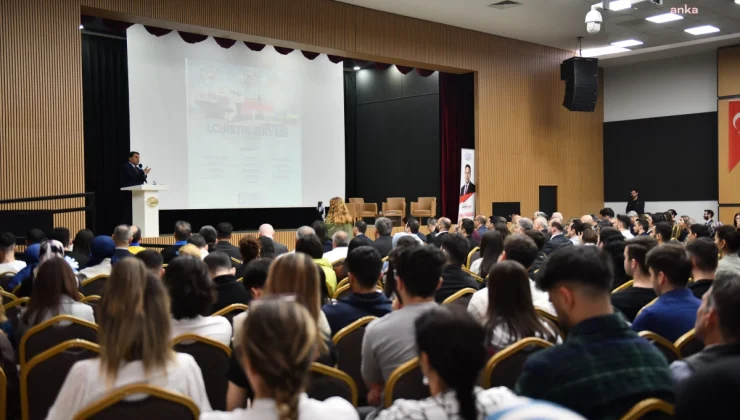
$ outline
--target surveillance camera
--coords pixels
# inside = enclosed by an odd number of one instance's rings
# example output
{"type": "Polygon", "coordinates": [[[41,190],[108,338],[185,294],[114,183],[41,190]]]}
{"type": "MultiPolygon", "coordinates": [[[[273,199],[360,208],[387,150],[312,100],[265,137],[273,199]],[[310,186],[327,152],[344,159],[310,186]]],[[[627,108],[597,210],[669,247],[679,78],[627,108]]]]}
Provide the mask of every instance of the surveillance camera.
{"type": "Polygon", "coordinates": [[[603,20],[601,13],[597,10],[591,10],[586,14],[585,22],[587,26],[587,30],[589,34],[594,34],[598,33],[601,29],[602,24],[603,20]]]}

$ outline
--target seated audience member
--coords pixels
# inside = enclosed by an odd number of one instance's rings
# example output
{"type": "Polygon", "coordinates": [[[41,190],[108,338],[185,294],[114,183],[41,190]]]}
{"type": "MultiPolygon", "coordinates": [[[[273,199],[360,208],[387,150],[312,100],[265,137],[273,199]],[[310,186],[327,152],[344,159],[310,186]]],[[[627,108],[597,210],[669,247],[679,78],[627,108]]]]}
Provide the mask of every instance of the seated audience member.
{"type": "Polygon", "coordinates": [[[598,235],[594,229],[586,226],[580,236],[580,242],[585,246],[596,246],[598,242],[598,235]]]}
{"type": "Polygon", "coordinates": [[[678,234],[676,239],[681,243],[685,243],[690,232],[690,220],[689,216],[683,215],[678,220],[676,225],[678,228],[678,234]]]}
{"type": "Polygon", "coordinates": [[[626,274],[633,279],[633,285],[625,289],[611,295],[611,299],[612,305],[622,313],[628,321],[633,322],[639,310],[657,297],[652,285],[650,273],[646,263],[646,257],[648,252],[652,249],[657,246],[657,242],[654,238],[647,236],[639,236],[625,241],[624,258],[624,267],[626,274]]]}
{"type": "Polygon", "coordinates": [[[273,260],[269,258],[261,258],[252,261],[247,265],[242,282],[243,286],[248,294],[248,298],[245,304],[249,305],[252,300],[257,299],[261,296],[268,274],[270,266],[273,260]]]}
{"type": "MultiPolygon", "coordinates": [[[[437,226],[437,231],[432,243],[433,247],[440,248],[442,243],[442,242],[447,234],[449,234],[452,227],[451,219],[444,217],[438,219],[437,226]]],[[[376,229],[377,227],[377,220],[376,222],[376,229]]]]}
{"type": "Polygon", "coordinates": [[[487,361],[486,349],[483,345],[484,330],[470,315],[445,306],[440,306],[427,311],[418,317],[414,324],[416,347],[420,357],[420,366],[425,378],[428,378],[428,384],[431,397],[419,401],[402,399],[394,401],[393,405],[383,411],[377,416],[378,420],[430,419],[446,420],[460,419],[469,420],[482,419],[486,416],[497,411],[505,404],[517,400],[517,396],[505,387],[498,387],[485,390],[477,386],[480,374],[487,361]]]}
{"type": "Polygon", "coordinates": [[[212,312],[214,313],[232,304],[247,304],[250,300],[250,294],[245,288],[243,283],[239,282],[234,274],[235,270],[232,266],[230,258],[226,254],[219,251],[215,251],[203,260],[207,267],[211,278],[216,287],[217,298],[212,308],[212,312]]]}
{"type": "Polygon", "coordinates": [[[614,284],[612,286],[614,289],[627,281],[628,277],[625,271],[624,259],[625,237],[616,228],[610,227],[605,227],[600,230],[599,241],[599,247],[611,257],[612,261],[611,267],[613,271],[614,284]]]}
{"type": "Polygon", "coordinates": [[[407,236],[399,239],[395,247],[388,256],[387,261],[384,262],[382,270],[383,274],[383,292],[385,296],[390,298],[394,303],[396,308],[402,304],[401,299],[396,290],[396,282],[394,273],[395,269],[394,261],[404,250],[421,246],[421,243],[411,236],[407,236]]]}
{"type": "MultiPolygon", "coordinates": [[[[542,233],[547,237],[549,237],[550,236],[549,231],[548,221],[546,217],[542,216],[539,216],[535,218],[533,222],[534,226],[534,230],[540,231],[542,233]]],[[[537,212],[540,213],[542,212],[537,212]]]]}
{"type": "Polygon", "coordinates": [[[690,227],[690,233],[687,238],[687,242],[690,242],[698,238],[703,237],[712,238],[711,234],[711,230],[709,226],[702,224],[697,223],[693,223],[690,227]]]}
{"type": "Polygon", "coordinates": [[[660,222],[655,224],[653,231],[653,235],[657,241],[659,245],[670,242],[672,233],[672,228],[670,224],[665,222],[660,222]]]}
{"type": "Polygon", "coordinates": [[[650,230],[648,221],[645,217],[641,217],[636,220],[634,227],[634,232],[635,230],[634,236],[650,236],[649,231],[650,230]]]}
{"type": "Polygon", "coordinates": [[[414,218],[410,218],[407,223],[407,232],[418,237],[423,243],[427,244],[427,236],[420,232],[419,233],[420,225],[418,220],[414,218]]]}
{"type": "Polygon", "coordinates": [[[436,218],[431,217],[427,219],[429,234],[427,234],[427,238],[426,243],[431,244],[433,244],[435,238],[437,234],[437,227],[438,223],[436,218]]]}
{"type": "Polygon", "coordinates": [[[327,260],[332,264],[336,263],[336,262],[341,260],[346,259],[348,252],[348,247],[350,239],[346,232],[340,230],[334,233],[332,237],[332,243],[333,249],[330,251],[323,254],[323,258],[327,260]]]}
{"type": "Polygon", "coordinates": [[[471,219],[463,219],[461,223],[461,229],[460,233],[467,239],[469,244],[468,251],[469,252],[474,248],[480,246],[480,242],[472,237],[472,234],[475,232],[474,223],[471,219]]]}
{"type": "MultiPolygon", "coordinates": [[[[512,235],[504,241],[504,250],[499,258],[499,262],[507,260],[516,261],[526,268],[533,264],[538,253],[537,247],[534,241],[529,237],[525,235],[512,235]]],[[[485,287],[473,295],[468,305],[467,311],[482,323],[486,323],[489,303],[488,289],[485,287]]],[[[530,290],[534,306],[554,314],[554,309],[549,301],[549,297],[547,293],[537,289],[534,282],[530,278],[530,290]]]]}
{"type": "Polygon", "coordinates": [[[73,251],[75,255],[87,256],[86,264],[79,266],[82,268],[88,265],[87,263],[91,257],[91,245],[94,238],[94,235],[92,231],[88,229],[82,229],[77,232],[73,241],[73,251]]]}
{"type": "MultiPolygon", "coordinates": [[[[25,244],[26,246],[26,251],[30,248],[34,249],[38,249],[38,247],[46,238],[45,234],[42,230],[35,228],[31,228],[26,234],[25,244]]],[[[29,254],[25,252],[14,255],[16,259],[26,262],[28,264],[37,263],[38,258],[33,256],[33,251],[29,254]]]]}
{"type": "Polygon", "coordinates": [[[512,230],[514,234],[522,234],[526,231],[534,229],[533,222],[529,218],[525,218],[519,217],[515,222],[512,217],[512,222],[513,228],[512,230]]]}
{"type": "Polygon", "coordinates": [[[476,231],[482,240],[482,235],[488,230],[488,226],[493,227],[493,223],[490,222],[488,217],[481,215],[477,215],[474,220],[475,226],[476,231]]]}
{"type": "MultiPolygon", "coordinates": [[[[239,278],[243,277],[247,264],[252,261],[260,257],[260,240],[252,236],[244,236],[239,241],[239,247],[240,257],[242,264],[236,267],[235,276],[239,278]]],[[[265,238],[265,242],[272,242],[269,238],[265,238]]],[[[274,242],[273,245],[273,257],[274,255],[274,242]]],[[[232,260],[229,258],[230,264],[232,260]]]]}
{"type": "Polygon", "coordinates": [[[688,287],[697,298],[701,299],[704,294],[709,290],[715,277],[715,271],[717,271],[719,250],[715,243],[709,238],[698,238],[687,245],[686,250],[691,260],[692,266],[692,277],[693,281],[689,283],[688,287]]]}
{"type": "Polygon", "coordinates": [[[584,229],[591,228],[591,229],[595,228],[596,224],[594,220],[593,216],[586,214],[588,215],[583,215],[580,219],[584,227],[584,229]]]}
{"type": "Polygon", "coordinates": [[[152,250],[146,250],[145,250],[135,254],[136,258],[137,258],[143,262],[148,270],[157,277],[160,278],[164,275],[163,259],[160,253],[152,250]]]}
{"type": "Polygon", "coordinates": [[[508,236],[512,235],[512,233],[509,229],[507,224],[504,220],[504,222],[500,221],[495,223],[494,228],[497,232],[499,232],[504,240],[505,241],[508,236]]]}
{"type": "Polygon", "coordinates": [[[57,240],[64,246],[64,255],[68,260],[73,268],[76,270],[84,267],[89,260],[89,254],[85,254],[74,252],[69,229],[62,227],[58,227],[53,229],[49,235],[49,239],[57,240]],[[77,262],[76,266],[71,261],[77,262]]]}
{"type": "Polygon", "coordinates": [[[161,251],[162,256],[165,264],[167,264],[179,255],[179,251],[182,246],[186,245],[188,240],[192,234],[192,229],[190,223],[183,221],[177,221],[175,225],[174,237],[176,242],[172,245],[165,248],[161,251]]]}
{"type": "Polygon", "coordinates": [[[555,344],[561,341],[558,333],[543,319],[539,317],[533,305],[532,300],[529,277],[523,266],[515,261],[503,261],[493,266],[489,275],[487,288],[489,300],[488,310],[485,324],[486,338],[485,342],[491,355],[524,338],[537,337],[555,344]]]}
{"type": "Polygon", "coordinates": [[[610,296],[613,279],[610,257],[594,247],[567,247],[559,250],[551,255],[538,273],[536,286],[548,291],[557,312],[561,327],[569,332],[564,343],[532,354],[525,363],[515,388],[520,396],[550,401],[571,409],[589,419],[619,419],[641,400],[652,397],[662,399],[670,403],[674,402],[674,385],[665,359],[654,346],[634,333],[621,316],[613,313],[610,296]]]}
{"type": "Polygon", "coordinates": [[[564,220],[564,216],[559,212],[554,212],[550,218],[550,220],[552,220],[556,221],[562,225],[564,220]]]}
{"type": "Polygon", "coordinates": [[[183,395],[193,400],[203,414],[211,409],[200,368],[191,355],[173,352],[171,344],[169,298],[161,280],[149,272],[141,261],[135,258],[126,258],[116,265],[111,276],[119,281],[108,281],[105,285],[106,290],[100,303],[100,320],[98,332],[98,342],[100,346],[100,357],[76,362],[70,370],[54,404],[49,411],[47,420],[68,419],[115,389],[137,383],[151,384],[183,395]]]}
{"type": "Polygon", "coordinates": [[[612,208],[607,207],[600,210],[599,215],[601,216],[602,220],[606,220],[610,222],[613,226],[616,224],[617,220],[615,217],[615,214],[612,208]]]}
{"type": "Polygon", "coordinates": [[[267,237],[258,237],[259,247],[259,254],[260,258],[274,259],[278,256],[276,251],[274,247],[277,242],[274,241],[267,237]]]}
{"type": "MultiPolygon", "coordinates": [[[[233,226],[229,223],[224,222],[216,225],[217,241],[214,247],[214,251],[221,251],[226,253],[230,257],[238,260],[241,259],[241,255],[239,251],[239,248],[231,244],[231,240],[233,231],[233,226]]],[[[237,263],[232,260],[232,265],[236,267],[237,263]]]]}
{"type": "Polygon", "coordinates": [[[670,365],[673,377],[677,384],[685,380],[693,374],[706,369],[715,363],[729,357],[740,357],[740,273],[729,271],[718,272],[711,288],[702,298],[702,302],[697,312],[697,317],[695,327],[696,337],[704,343],[705,347],[701,352],[674,362],[670,365]]]}
{"type": "Polygon", "coordinates": [[[545,244],[541,250],[547,255],[549,255],[556,250],[562,247],[567,246],[571,246],[574,244],[564,236],[563,228],[561,224],[557,222],[551,222],[550,229],[551,236],[545,244]]]}
{"type": "Polygon", "coordinates": [[[309,369],[314,361],[317,344],[321,339],[312,315],[305,307],[294,302],[277,298],[256,302],[244,326],[245,334],[237,344],[241,349],[240,357],[248,382],[252,387],[254,393],[251,407],[247,409],[239,407],[229,412],[213,412],[200,414],[201,420],[278,419],[296,419],[359,420],[358,413],[351,403],[339,397],[333,397],[321,402],[308,398],[304,388],[309,376],[309,369]]]}
{"type": "Polygon", "coordinates": [[[215,245],[217,241],[217,234],[216,230],[213,226],[207,225],[199,229],[199,234],[203,236],[206,241],[207,245],[207,249],[209,253],[215,251],[215,245]]]}
{"type": "Polygon", "coordinates": [[[123,258],[132,256],[133,254],[129,251],[129,247],[132,239],[131,230],[128,225],[118,225],[114,230],[112,237],[114,241],[115,246],[114,257],[119,260],[123,258]]]}
{"type": "Polygon", "coordinates": [[[675,419],[682,420],[710,419],[715,420],[737,420],[737,391],[740,387],[740,356],[723,358],[707,368],[696,373],[689,378],[678,388],[675,411],[675,419]]]}
{"type": "Polygon", "coordinates": [[[391,235],[393,227],[391,220],[385,217],[376,218],[375,226],[376,230],[375,239],[370,246],[371,246],[377,250],[383,258],[387,256],[393,248],[391,235]]]}
{"type": "Polygon", "coordinates": [[[617,219],[617,223],[615,227],[618,229],[625,239],[630,239],[634,237],[630,230],[631,226],[631,220],[629,216],[623,215],[618,215],[616,219],[617,219]]]}
{"type": "Polygon", "coordinates": [[[198,233],[191,236],[188,240],[188,244],[191,244],[198,248],[200,253],[201,259],[205,259],[208,254],[209,256],[208,245],[204,237],[198,233]]]}
{"type": "Polygon", "coordinates": [[[228,320],[221,316],[209,316],[214,302],[215,287],[209,276],[208,268],[200,258],[189,256],[183,256],[173,259],[166,269],[162,279],[169,292],[171,303],[171,339],[186,334],[196,334],[222,343],[229,346],[232,338],[232,327],[228,320]]]}
{"type": "Polygon", "coordinates": [[[488,230],[483,233],[481,240],[480,258],[474,261],[471,265],[470,270],[485,279],[487,275],[490,271],[492,266],[497,262],[499,257],[503,251],[503,239],[500,233],[495,230],[488,230]]]}
{"type": "Polygon", "coordinates": [[[433,247],[418,246],[403,249],[394,261],[395,273],[395,293],[399,296],[401,307],[387,315],[373,321],[367,326],[362,345],[362,375],[369,389],[367,400],[370,405],[379,406],[384,385],[393,371],[402,364],[410,360],[418,355],[415,340],[415,320],[424,313],[438,306],[434,301],[435,292],[441,283],[442,267],[445,260],[441,251],[433,247]]]}
{"type": "Polygon", "coordinates": [[[20,408],[20,379],[18,370],[18,364],[15,351],[12,343],[17,342],[12,326],[8,320],[1,304],[0,306],[0,366],[6,378],[6,395],[3,394],[5,406],[0,408],[0,416],[4,416],[9,419],[20,419],[22,415],[20,408]]]}
{"type": "Polygon", "coordinates": [[[568,227],[567,232],[568,232],[567,236],[570,241],[576,246],[583,245],[582,240],[581,240],[584,229],[583,223],[578,219],[574,219],[568,227]]]}
{"type": "Polygon", "coordinates": [[[693,328],[696,320],[696,312],[701,303],[687,287],[688,280],[691,274],[692,264],[684,248],[678,245],[664,244],[652,249],[647,256],[646,264],[649,270],[653,287],[659,297],[652,305],[643,309],[637,316],[632,325],[632,329],[637,332],[644,331],[651,331],[661,336],[669,341],[674,342],[684,334],[693,328]]]}
{"type": "Polygon", "coordinates": [[[40,264],[38,272],[33,282],[33,287],[28,304],[21,312],[17,336],[19,340],[28,329],[58,315],[69,315],[95,323],[92,307],[79,302],[79,295],[76,278],[69,264],[63,258],[52,257],[40,264]]]}
{"type": "Polygon", "coordinates": [[[332,247],[332,243],[331,239],[327,236],[325,224],[321,220],[317,220],[312,223],[311,227],[314,231],[316,236],[319,238],[323,248],[323,252],[327,252],[331,251],[332,247]]]}
{"type": "Polygon", "coordinates": [[[17,260],[15,258],[15,252],[16,238],[11,232],[2,232],[0,235],[0,274],[7,273],[12,273],[14,274],[26,267],[26,262],[17,260]]]}
{"type": "Polygon", "coordinates": [[[531,238],[535,243],[537,247],[538,251],[537,256],[531,266],[529,267],[528,272],[530,278],[534,278],[535,274],[539,269],[546,259],[547,257],[542,250],[546,243],[546,239],[545,235],[541,232],[537,230],[530,230],[525,232],[525,235],[531,238]]]}
{"type": "Polygon", "coordinates": [[[721,253],[721,258],[718,263],[717,272],[724,271],[733,271],[740,274],[740,255],[737,254],[740,249],[740,233],[732,226],[727,225],[725,226],[720,226],[715,229],[715,242],[721,253]]]}
{"type": "Polygon", "coordinates": [[[259,227],[259,237],[262,238],[269,239],[273,244],[274,252],[276,256],[284,254],[288,252],[288,250],[286,246],[274,240],[275,231],[272,225],[268,224],[264,224],[259,227]]]}
{"type": "Polygon", "coordinates": [[[131,244],[129,246],[129,252],[135,255],[142,251],[147,250],[140,245],[141,239],[141,229],[135,225],[130,226],[132,236],[131,240],[131,244]]]}
{"type": "Polygon", "coordinates": [[[192,244],[188,243],[189,244],[184,245],[179,249],[178,254],[180,256],[191,256],[203,260],[202,255],[199,248],[192,244]]]}
{"type": "Polygon", "coordinates": [[[374,249],[368,246],[362,246],[349,253],[346,260],[348,269],[348,278],[352,293],[337,300],[336,304],[323,305],[323,311],[331,328],[332,336],[345,327],[359,319],[366,316],[382,317],[391,311],[391,301],[384,295],[377,290],[377,285],[381,275],[382,262],[379,253],[374,249]]]}
{"type": "Polygon", "coordinates": [[[40,248],[41,244],[33,244],[28,246],[27,246],[23,253],[23,260],[26,264],[26,266],[14,274],[8,286],[8,290],[13,290],[16,286],[21,284],[29,278],[32,280],[38,270],[40,248]]]}
{"type": "Polygon", "coordinates": [[[353,231],[354,236],[353,240],[357,239],[364,245],[371,245],[373,241],[365,235],[367,228],[367,223],[361,220],[356,222],[353,231]]]}
{"type": "Polygon", "coordinates": [[[325,282],[330,296],[332,297],[337,287],[337,278],[331,263],[327,260],[323,258],[324,252],[318,236],[314,234],[310,234],[303,237],[297,241],[295,251],[297,253],[303,253],[309,255],[315,263],[323,272],[325,276],[325,282]]]}
{"type": "Polygon", "coordinates": [[[477,291],[480,287],[480,283],[464,271],[461,268],[467,257],[470,245],[468,238],[460,234],[448,234],[442,243],[442,249],[446,259],[445,265],[442,271],[442,284],[435,293],[435,301],[440,304],[447,298],[460,290],[467,288],[472,288],[477,291]]]}
{"type": "Polygon", "coordinates": [[[345,233],[348,237],[347,242],[353,238],[353,228],[352,224],[354,220],[342,198],[338,197],[335,197],[330,200],[330,206],[324,222],[327,237],[332,239],[336,232],[341,231],[345,233]]]}
{"type": "Polygon", "coordinates": [[[78,277],[82,280],[100,275],[110,275],[111,273],[113,262],[117,262],[117,258],[114,257],[115,249],[115,244],[111,237],[107,236],[96,236],[91,243],[91,257],[86,267],[78,272],[78,277]]]}

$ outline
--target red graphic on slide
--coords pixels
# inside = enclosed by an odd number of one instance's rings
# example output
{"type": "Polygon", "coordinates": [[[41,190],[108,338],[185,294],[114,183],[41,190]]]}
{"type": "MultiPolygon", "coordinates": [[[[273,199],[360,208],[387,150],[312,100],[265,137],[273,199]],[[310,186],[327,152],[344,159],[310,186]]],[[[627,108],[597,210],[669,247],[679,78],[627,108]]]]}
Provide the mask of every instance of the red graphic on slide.
{"type": "Polygon", "coordinates": [[[729,172],[732,172],[735,167],[740,161],[740,101],[729,101],[729,120],[730,124],[728,128],[728,146],[729,168],[729,172]]]}
{"type": "Polygon", "coordinates": [[[460,203],[463,203],[469,199],[474,193],[468,193],[461,196],[460,197],[460,203]]]}

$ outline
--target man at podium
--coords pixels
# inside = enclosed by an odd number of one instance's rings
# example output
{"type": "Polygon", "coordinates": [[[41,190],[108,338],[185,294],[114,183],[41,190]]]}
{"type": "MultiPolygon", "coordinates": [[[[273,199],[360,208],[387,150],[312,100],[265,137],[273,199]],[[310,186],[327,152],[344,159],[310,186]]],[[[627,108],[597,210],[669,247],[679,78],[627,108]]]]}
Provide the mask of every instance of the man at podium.
{"type": "Polygon", "coordinates": [[[128,163],[124,164],[120,173],[120,183],[121,188],[126,187],[146,184],[147,176],[151,169],[148,167],[142,169],[142,165],[140,163],[140,157],[139,153],[135,151],[130,151],[129,156],[128,163]]]}

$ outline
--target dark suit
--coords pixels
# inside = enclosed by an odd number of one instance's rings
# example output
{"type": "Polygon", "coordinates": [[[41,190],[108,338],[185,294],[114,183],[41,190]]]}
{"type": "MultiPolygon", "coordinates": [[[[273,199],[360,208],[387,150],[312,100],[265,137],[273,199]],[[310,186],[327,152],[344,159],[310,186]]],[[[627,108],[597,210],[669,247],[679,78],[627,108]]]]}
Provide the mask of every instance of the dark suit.
{"type": "Polygon", "coordinates": [[[236,276],[230,275],[223,275],[214,278],[213,281],[216,285],[217,293],[217,299],[212,308],[212,312],[215,312],[232,304],[242,303],[243,304],[249,304],[251,299],[251,293],[246,289],[242,283],[236,281],[236,276]]]}
{"type": "Polygon", "coordinates": [[[162,250],[161,254],[163,258],[163,263],[168,264],[175,258],[179,255],[179,250],[184,244],[176,244],[167,247],[162,250]]]}
{"type": "Polygon", "coordinates": [[[369,237],[362,233],[358,233],[358,235],[354,238],[361,242],[363,246],[372,246],[373,242],[369,237]]]}
{"type": "Polygon", "coordinates": [[[626,213],[629,213],[630,211],[634,211],[639,215],[645,214],[644,213],[644,201],[638,198],[637,200],[630,200],[627,204],[626,209],[626,213]]]}
{"type": "Polygon", "coordinates": [[[142,169],[136,167],[128,161],[122,167],[120,173],[120,186],[125,187],[134,186],[143,184],[147,180],[147,176],[142,169]]]}
{"type": "Polygon", "coordinates": [[[477,241],[472,238],[472,234],[471,236],[467,237],[467,239],[469,243],[469,252],[473,250],[476,247],[480,247],[480,242],[477,241]]]}
{"type": "Polygon", "coordinates": [[[475,185],[473,182],[469,182],[468,185],[468,189],[465,193],[465,185],[462,186],[460,192],[460,196],[462,196],[466,194],[467,193],[469,194],[471,193],[475,193],[475,185]]]}
{"type": "Polygon", "coordinates": [[[550,238],[550,240],[543,246],[542,250],[546,255],[550,255],[554,251],[564,246],[573,246],[572,242],[562,234],[558,234],[550,238]]]}
{"type": "Polygon", "coordinates": [[[427,244],[433,244],[437,235],[438,234],[434,231],[432,232],[430,232],[427,236],[427,244]]]}
{"type": "Polygon", "coordinates": [[[82,268],[86,266],[90,258],[90,257],[81,253],[74,251],[65,251],[65,256],[68,256],[78,262],[79,266],[79,268],[82,268]]]}
{"type": "Polygon", "coordinates": [[[427,242],[427,237],[423,233],[417,232],[415,235],[424,243],[426,244],[427,242]]]}
{"type": "Polygon", "coordinates": [[[459,266],[453,265],[448,265],[443,268],[442,275],[443,280],[442,284],[435,294],[435,300],[437,303],[441,303],[448,297],[460,290],[466,288],[472,288],[478,291],[480,284],[475,279],[463,271],[459,266]]]}
{"type": "MultiPolygon", "coordinates": [[[[214,247],[214,251],[220,251],[225,253],[231,257],[237,259],[241,261],[242,257],[239,251],[239,247],[234,246],[226,240],[218,240],[214,247]]],[[[236,267],[239,265],[232,260],[232,266],[236,267]]]]}
{"type": "Polygon", "coordinates": [[[438,232],[433,241],[434,246],[438,248],[440,248],[442,244],[442,241],[447,237],[445,236],[449,234],[448,232],[438,232]]]}
{"type": "Polygon", "coordinates": [[[284,254],[288,252],[288,250],[286,246],[282,244],[277,242],[273,239],[273,246],[275,250],[275,254],[276,256],[284,254]]]}
{"type": "Polygon", "coordinates": [[[114,257],[117,257],[119,261],[120,260],[124,258],[133,256],[133,254],[127,249],[120,249],[116,248],[114,252],[114,257]]]}
{"type": "Polygon", "coordinates": [[[392,236],[380,236],[370,245],[374,248],[379,252],[382,258],[388,256],[392,249],[392,236]]]}

